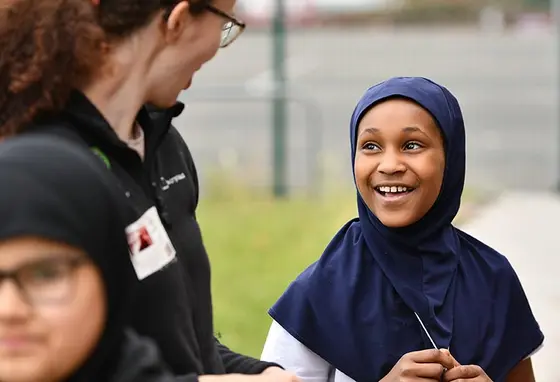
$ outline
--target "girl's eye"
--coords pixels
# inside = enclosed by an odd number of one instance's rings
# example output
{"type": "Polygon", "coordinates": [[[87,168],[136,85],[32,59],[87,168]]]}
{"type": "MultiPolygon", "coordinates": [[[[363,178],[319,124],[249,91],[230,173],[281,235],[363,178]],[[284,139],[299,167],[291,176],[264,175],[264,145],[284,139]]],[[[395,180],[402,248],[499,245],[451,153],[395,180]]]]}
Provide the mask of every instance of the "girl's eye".
{"type": "Polygon", "coordinates": [[[422,147],[419,143],[415,142],[409,142],[405,144],[404,149],[407,150],[416,150],[422,148],[422,147]]]}
{"type": "Polygon", "coordinates": [[[380,149],[378,145],[374,144],[375,143],[368,142],[362,146],[364,150],[372,151],[380,149]]]}

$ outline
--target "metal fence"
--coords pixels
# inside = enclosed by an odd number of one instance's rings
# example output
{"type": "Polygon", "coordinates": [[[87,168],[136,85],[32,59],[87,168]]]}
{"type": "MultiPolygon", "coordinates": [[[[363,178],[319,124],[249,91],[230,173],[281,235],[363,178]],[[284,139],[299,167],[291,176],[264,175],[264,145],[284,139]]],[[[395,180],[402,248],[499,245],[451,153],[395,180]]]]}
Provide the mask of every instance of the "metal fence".
{"type": "MultiPolygon", "coordinates": [[[[257,113],[251,112],[239,120],[238,125],[229,125],[231,130],[225,132],[223,127],[216,129],[219,151],[209,150],[203,146],[193,150],[200,154],[207,167],[213,166],[214,170],[228,172],[227,176],[237,178],[244,184],[254,187],[269,187],[274,177],[275,167],[273,150],[276,143],[271,130],[268,126],[275,123],[270,116],[253,118],[257,113]]],[[[291,95],[283,98],[287,106],[288,118],[287,125],[295,127],[295,131],[289,131],[288,142],[285,152],[289,188],[295,188],[304,190],[311,195],[319,194],[323,183],[322,152],[321,145],[323,129],[322,113],[317,103],[311,98],[291,95]]],[[[229,117],[225,110],[266,110],[277,100],[274,92],[263,89],[252,92],[243,88],[233,89],[219,88],[212,91],[198,92],[188,99],[189,106],[194,108],[203,107],[216,110],[215,114],[209,115],[209,119],[229,117]]]]}
{"type": "MultiPolygon", "coordinates": [[[[555,187],[557,182],[558,118],[556,44],[555,31],[547,25],[530,25],[506,30],[480,29],[476,27],[420,27],[411,28],[341,27],[292,30],[288,35],[287,70],[289,108],[287,158],[290,189],[321,190],[327,184],[351,186],[348,124],[354,104],[368,86],[392,76],[413,75],[427,76],[447,86],[458,98],[464,110],[468,142],[468,185],[480,189],[498,190],[508,188],[542,189],[555,187]]],[[[227,171],[253,187],[271,187],[272,127],[270,93],[265,92],[272,84],[270,35],[264,31],[248,33],[209,64],[197,75],[193,88],[181,96],[188,108],[176,122],[192,150],[204,185],[208,175],[216,168],[227,166],[227,171]]]]}

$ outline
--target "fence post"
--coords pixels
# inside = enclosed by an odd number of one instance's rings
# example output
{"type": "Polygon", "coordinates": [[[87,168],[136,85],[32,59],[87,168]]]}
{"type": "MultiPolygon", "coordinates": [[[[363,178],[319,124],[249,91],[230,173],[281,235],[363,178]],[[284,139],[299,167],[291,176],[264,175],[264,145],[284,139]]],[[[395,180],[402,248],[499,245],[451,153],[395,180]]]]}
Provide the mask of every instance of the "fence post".
{"type": "Polygon", "coordinates": [[[284,0],[276,0],[276,4],[273,25],[273,48],[272,61],[274,75],[273,84],[274,84],[272,120],[273,126],[273,193],[275,197],[282,197],[287,196],[287,166],[286,162],[287,128],[286,87],[286,71],[285,67],[286,45],[285,16],[285,7],[284,0]]]}

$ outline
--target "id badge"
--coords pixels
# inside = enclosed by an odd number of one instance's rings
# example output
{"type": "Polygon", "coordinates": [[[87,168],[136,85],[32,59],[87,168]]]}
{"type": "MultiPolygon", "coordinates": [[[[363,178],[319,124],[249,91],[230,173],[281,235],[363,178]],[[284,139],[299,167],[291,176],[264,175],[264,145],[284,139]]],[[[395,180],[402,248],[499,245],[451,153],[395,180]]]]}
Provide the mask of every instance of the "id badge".
{"type": "Polygon", "coordinates": [[[131,261],[139,280],[142,280],[157,272],[166,266],[176,258],[176,252],[162,223],[158,214],[156,207],[150,207],[138,220],[127,227],[126,232],[129,246],[131,261]]]}

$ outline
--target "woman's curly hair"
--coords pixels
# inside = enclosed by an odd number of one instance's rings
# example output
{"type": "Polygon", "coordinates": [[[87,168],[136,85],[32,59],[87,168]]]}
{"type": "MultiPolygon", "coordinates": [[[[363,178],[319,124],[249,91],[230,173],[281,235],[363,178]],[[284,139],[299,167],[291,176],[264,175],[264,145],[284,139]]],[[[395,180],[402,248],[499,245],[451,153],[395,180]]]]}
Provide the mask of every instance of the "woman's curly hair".
{"type": "Polygon", "coordinates": [[[177,4],[180,0],[98,0],[96,5],[90,0],[12,0],[0,5],[0,136],[4,137],[18,133],[41,112],[55,112],[64,106],[72,90],[89,82],[93,74],[102,67],[109,44],[112,40],[126,37],[135,31],[148,24],[157,13],[169,7],[177,4]]]}

